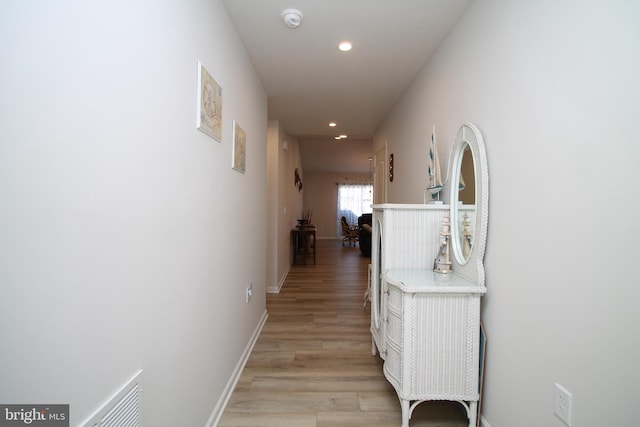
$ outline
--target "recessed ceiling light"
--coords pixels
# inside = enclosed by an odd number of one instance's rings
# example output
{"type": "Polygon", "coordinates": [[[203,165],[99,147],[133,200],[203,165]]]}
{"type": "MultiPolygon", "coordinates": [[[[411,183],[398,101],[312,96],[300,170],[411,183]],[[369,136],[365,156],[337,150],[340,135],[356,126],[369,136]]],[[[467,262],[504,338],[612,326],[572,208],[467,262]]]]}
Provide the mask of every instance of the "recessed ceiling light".
{"type": "Polygon", "coordinates": [[[330,122],[329,125],[331,127],[335,127],[336,125],[336,123],[334,122],[330,122]]]}
{"type": "Polygon", "coordinates": [[[339,140],[342,138],[339,136],[335,136],[334,138],[335,140],[339,140]]]}
{"type": "Polygon", "coordinates": [[[352,49],[352,45],[351,43],[347,41],[344,41],[340,43],[338,47],[340,51],[347,52],[351,50],[352,49]]]}

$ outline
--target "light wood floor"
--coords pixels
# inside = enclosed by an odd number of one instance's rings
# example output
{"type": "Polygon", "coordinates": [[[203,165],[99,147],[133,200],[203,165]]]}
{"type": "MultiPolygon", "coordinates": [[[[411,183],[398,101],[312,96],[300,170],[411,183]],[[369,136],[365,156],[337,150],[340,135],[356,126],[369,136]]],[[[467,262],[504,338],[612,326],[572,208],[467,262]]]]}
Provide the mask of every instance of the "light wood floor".
{"type": "MultiPolygon", "coordinates": [[[[343,247],[340,241],[322,240],[318,242],[317,265],[293,266],[280,293],[267,295],[268,319],[250,357],[218,426],[223,427],[297,427],[360,426],[364,427],[401,426],[400,404],[393,388],[384,378],[380,357],[371,355],[371,336],[369,331],[370,305],[363,309],[363,296],[366,289],[368,258],[361,256],[358,247],[343,247]]],[[[417,407],[409,424],[413,427],[466,427],[468,422],[458,404],[447,402],[428,402],[417,407]]]]}

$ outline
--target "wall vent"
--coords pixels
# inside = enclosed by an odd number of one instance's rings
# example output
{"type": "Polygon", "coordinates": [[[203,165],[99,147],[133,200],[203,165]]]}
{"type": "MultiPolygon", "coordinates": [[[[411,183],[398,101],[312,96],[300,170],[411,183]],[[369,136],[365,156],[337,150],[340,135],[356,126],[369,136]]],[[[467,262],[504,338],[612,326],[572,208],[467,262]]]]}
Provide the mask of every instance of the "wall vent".
{"type": "Polygon", "coordinates": [[[142,427],[142,394],[143,390],[142,383],[142,371],[140,371],[127,383],[110,399],[83,424],[82,427],[142,427]]]}

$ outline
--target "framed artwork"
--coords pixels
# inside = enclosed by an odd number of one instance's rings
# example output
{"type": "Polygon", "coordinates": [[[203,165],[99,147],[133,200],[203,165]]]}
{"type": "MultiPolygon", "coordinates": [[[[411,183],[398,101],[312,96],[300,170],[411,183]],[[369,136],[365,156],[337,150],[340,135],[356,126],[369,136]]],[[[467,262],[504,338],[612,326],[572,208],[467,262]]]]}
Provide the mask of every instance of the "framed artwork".
{"type": "Polygon", "coordinates": [[[235,120],[233,122],[233,161],[232,168],[237,171],[245,174],[246,150],[246,135],[245,131],[241,128],[235,120]]]}
{"type": "Polygon", "coordinates": [[[198,93],[197,116],[197,129],[213,138],[219,142],[221,141],[222,113],[222,89],[207,71],[200,61],[198,61],[198,93]]]}

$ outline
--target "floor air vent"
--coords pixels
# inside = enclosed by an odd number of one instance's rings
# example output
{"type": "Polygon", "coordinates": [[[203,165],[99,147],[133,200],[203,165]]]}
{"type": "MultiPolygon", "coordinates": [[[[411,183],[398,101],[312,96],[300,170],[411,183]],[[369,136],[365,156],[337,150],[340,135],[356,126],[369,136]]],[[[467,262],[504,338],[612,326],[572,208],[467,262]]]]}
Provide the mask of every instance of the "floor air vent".
{"type": "Polygon", "coordinates": [[[133,378],[87,421],[81,426],[86,427],[142,427],[142,393],[143,389],[142,384],[142,371],[139,371],[133,378]]]}

